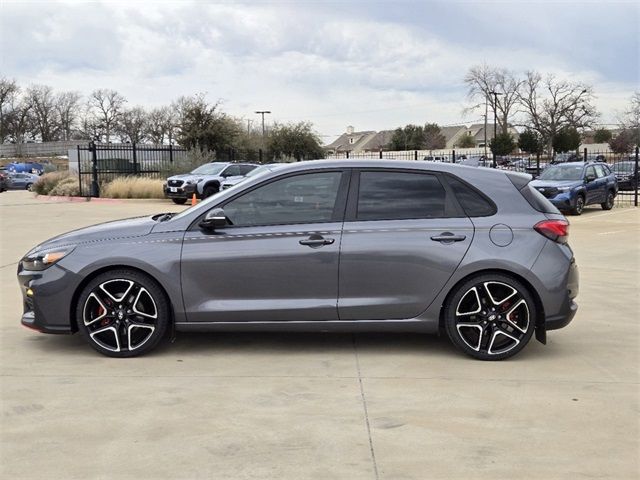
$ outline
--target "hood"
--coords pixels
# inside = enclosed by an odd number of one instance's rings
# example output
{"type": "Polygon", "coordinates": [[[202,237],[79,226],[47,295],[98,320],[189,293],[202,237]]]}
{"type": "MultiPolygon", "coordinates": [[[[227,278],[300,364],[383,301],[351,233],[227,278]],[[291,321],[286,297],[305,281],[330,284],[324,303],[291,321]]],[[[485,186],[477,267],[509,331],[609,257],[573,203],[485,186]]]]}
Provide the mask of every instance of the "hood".
{"type": "Polygon", "coordinates": [[[137,237],[147,235],[157,223],[151,216],[146,216],[122,220],[112,221],[83,228],[66,233],[52,238],[44,242],[32,249],[30,253],[41,249],[64,245],[75,245],[88,242],[127,237],[137,237]]]}
{"type": "Polygon", "coordinates": [[[198,178],[202,178],[204,175],[196,175],[189,173],[185,174],[181,174],[172,176],[167,178],[167,180],[181,180],[185,181],[186,180],[193,180],[198,178]]]}
{"type": "Polygon", "coordinates": [[[577,186],[582,185],[583,182],[579,180],[543,180],[537,179],[530,182],[529,184],[535,188],[542,187],[553,187],[557,188],[564,187],[573,187],[577,186]]]}

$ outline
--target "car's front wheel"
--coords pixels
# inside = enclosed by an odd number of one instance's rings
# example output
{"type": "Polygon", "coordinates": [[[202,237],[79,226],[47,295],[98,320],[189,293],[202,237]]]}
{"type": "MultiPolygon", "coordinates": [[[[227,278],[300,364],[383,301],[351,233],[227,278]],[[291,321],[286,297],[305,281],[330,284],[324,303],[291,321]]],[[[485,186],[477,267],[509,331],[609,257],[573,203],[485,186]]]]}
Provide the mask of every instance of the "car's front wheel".
{"type": "Polygon", "coordinates": [[[578,195],[576,198],[575,204],[573,208],[571,209],[571,213],[575,215],[581,215],[584,209],[585,203],[585,199],[583,195],[578,195]]]}
{"type": "Polygon", "coordinates": [[[535,328],[536,308],[532,296],[524,285],[511,277],[500,274],[488,274],[474,277],[459,286],[449,299],[445,307],[444,316],[444,325],[448,336],[454,345],[472,357],[483,360],[501,360],[511,357],[523,349],[533,335],[535,328]]]}
{"type": "Polygon", "coordinates": [[[155,281],[141,272],[123,269],[110,271],[99,275],[88,283],[79,296],[76,312],[78,329],[92,348],[105,355],[115,357],[130,357],[144,354],[153,349],[163,338],[170,323],[170,311],[167,299],[163,291],[155,281]]]}
{"type": "Polygon", "coordinates": [[[219,192],[219,187],[216,185],[208,185],[204,187],[203,192],[203,198],[207,198],[219,192]]]}
{"type": "Polygon", "coordinates": [[[608,191],[607,194],[605,202],[601,203],[601,208],[604,210],[610,210],[613,208],[615,200],[615,196],[613,192],[614,191],[608,191]]]}
{"type": "Polygon", "coordinates": [[[172,198],[172,200],[175,204],[182,205],[186,203],[187,201],[187,199],[185,198],[172,198]]]}

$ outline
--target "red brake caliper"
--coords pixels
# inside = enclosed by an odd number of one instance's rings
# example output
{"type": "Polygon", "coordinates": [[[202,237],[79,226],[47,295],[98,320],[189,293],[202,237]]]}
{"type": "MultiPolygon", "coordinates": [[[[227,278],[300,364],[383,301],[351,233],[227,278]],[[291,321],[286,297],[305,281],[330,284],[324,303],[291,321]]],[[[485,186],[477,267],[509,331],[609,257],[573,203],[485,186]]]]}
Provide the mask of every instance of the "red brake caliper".
{"type": "MultiPolygon", "coordinates": [[[[99,317],[105,313],[105,310],[101,304],[98,309],[97,316],[99,317]]],[[[108,325],[109,321],[109,319],[107,318],[105,318],[101,320],[101,326],[105,326],[108,325]]]]}

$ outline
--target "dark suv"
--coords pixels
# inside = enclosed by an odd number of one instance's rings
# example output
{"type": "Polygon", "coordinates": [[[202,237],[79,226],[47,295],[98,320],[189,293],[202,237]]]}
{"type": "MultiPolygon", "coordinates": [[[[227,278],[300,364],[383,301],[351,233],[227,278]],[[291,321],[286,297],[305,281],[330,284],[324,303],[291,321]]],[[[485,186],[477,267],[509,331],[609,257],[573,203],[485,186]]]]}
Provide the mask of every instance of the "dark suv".
{"type": "Polygon", "coordinates": [[[48,333],[79,332],[96,351],[118,358],[139,355],[152,349],[171,331],[267,330],[358,331],[445,333],[458,348],[477,359],[498,360],[517,354],[533,336],[544,343],[547,331],[567,326],[577,310],[578,274],[571,248],[567,245],[568,223],[553,205],[529,185],[530,175],[443,163],[373,160],[327,160],[293,163],[249,179],[177,214],[160,214],[89,227],[56,237],[35,247],[19,262],[18,277],[24,301],[23,325],[48,333]]]}
{"type": "Polygon", "coordinates": [[[600,162],[572,162],[550,166],[535,180],[530,184],[547,198],[561,211],[569,211],[576,215],[580,215],[586,205],[599,204],[605,210],[612,209],[618,190],[618,183],[616,177],[611,171],[608,165],[600,162]]]}

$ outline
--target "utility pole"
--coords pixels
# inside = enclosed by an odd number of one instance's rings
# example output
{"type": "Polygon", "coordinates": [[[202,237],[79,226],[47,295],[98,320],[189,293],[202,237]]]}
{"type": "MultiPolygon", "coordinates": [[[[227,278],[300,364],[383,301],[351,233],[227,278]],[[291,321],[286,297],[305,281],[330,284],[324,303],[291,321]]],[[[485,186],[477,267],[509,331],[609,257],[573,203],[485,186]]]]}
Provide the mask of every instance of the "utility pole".
{"type": "Polygon", "coordinates": [[[265,130],[265,122],[264,118],[265,114],[271,114],[271,111],[265,111],[267,110],[263,111],[255,111],[255,113],[261,115],[262,119],[262,134],[263,140],[264,142],[265,130]]]}
{"type": "Polygon", "coordinates": [[[488,92],[494,96],[493,108],[494,110],[494,129],[493,146],[492,150],[493,156],[493,168],[495,169],[497,165],[496,159],[495,148],[495,144],[497,133],[497,96],[502,94],[495,91],[488,92]]]}

